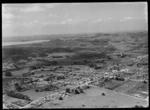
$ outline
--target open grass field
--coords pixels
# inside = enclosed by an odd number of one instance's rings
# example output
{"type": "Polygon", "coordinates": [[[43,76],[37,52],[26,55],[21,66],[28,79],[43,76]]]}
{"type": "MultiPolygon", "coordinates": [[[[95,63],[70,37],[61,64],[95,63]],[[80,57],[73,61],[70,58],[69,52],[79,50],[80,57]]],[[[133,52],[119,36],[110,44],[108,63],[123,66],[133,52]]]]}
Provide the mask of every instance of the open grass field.
{"type": "MultiPolygon", "coordinates": [[[[74,95],[68,98],[63,98],[63,100],[58,100],[58,99],[45,102],[45,103],[38,106],[38,108],[104,108],[120,108],[133,107],[136,105],[147,106],[147,101],[143,99],[147,99],[148,84],[147,80],[148,72],[148,54],[147,39],[148,37],[147,32],[140,32],[134,33],[121,33],[103,34],[99,33],[82,35],[75,38],[74,37],[62,36],[60,35],[55,38],[49,38],[47,37],[43,39],[50,41],[33,44],[29,44],[8,46],[3,47],[3,63],[14,64],[21,69],[15,70],[7,69],[11,72],[12,76],[8,77],[4,71],[3,85],[3,89],[7,90],[11,89],[9,84],[16,77],[23,78],[27,78],[26,80],[22,80],[21,86],[25,91],[20,92],[30,97],[33,101],[39,99],[48,95],[55,91],[51,90],[45,91],[44,87],[51,83],[57,86],[59,91],[64,90],[68,87],[73,87],[80,86],[84,83],[91,85],[95,85],[98,87],[93,87],[84,91],[85,93],[74,95]],[[35,92],[36,86],[42,85],[44,91],[39,92],[35,92]],[[131,78],[126,80],[118,80],[113,77],[118,77],[117,74],[122,79],[131,78]],[[131,79],[136,79],[136,77],[144,81],[141,82],[136,81],[131,79]],[[137,94],[141,94],[138,99],[137,94]],[[102,93],[106,94],[103,97],[102,93]],[[125,72],[121,71],[123,68],[125,72]],[[87,82],[92,81],[89,83],[87,82]]],[[[17,79],[19,84],[20,84],[19,79],[17,79]]]]}
{"type": "Polygon", "coordinates": [[[65,99],[62,101],[55,101],[51,103],[51,102],[46,103],[41,107],[45,107],[45,109],[48,105],[48,107],[59,108],[104,108],[102,107],[107,108],[128,108],[133,107],[133,106],[138,104],[139,105],[148,106],[146,101],[144,100],[137,99],[126,95],[120,94],[115,92],[100,88],[96,87],[93,87],[93,88],[86,90],[84,94],[73,96],[67,99],[65,99]],[[105,93],[105,96],[102,96],[102,93],[105,93]]]}

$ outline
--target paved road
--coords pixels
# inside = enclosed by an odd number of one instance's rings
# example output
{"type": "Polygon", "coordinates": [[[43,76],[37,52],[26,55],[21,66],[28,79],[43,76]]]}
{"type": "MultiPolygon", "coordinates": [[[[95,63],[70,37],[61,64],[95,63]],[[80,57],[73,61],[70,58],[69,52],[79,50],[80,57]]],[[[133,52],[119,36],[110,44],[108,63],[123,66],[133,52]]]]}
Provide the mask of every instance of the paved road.
{"type": "MultiPolygon", "coordinates": [[[[53,96],[58,95],[59,93],[55,93],[45,96],[38,99],[37,99],[26,105],[27,105],[21,108],[30,108],[32,106],[32,104],[38,103],[37,102],[41,102],[42,100],[43,102],[47,101],[45,99],[49,97],[51,97],[50,99],[52,99],[53,96]],[[45,101],[43,101],[44,99],[45,101]]],[[[63,92],[63,91],[62,91],[63,92]]]]}

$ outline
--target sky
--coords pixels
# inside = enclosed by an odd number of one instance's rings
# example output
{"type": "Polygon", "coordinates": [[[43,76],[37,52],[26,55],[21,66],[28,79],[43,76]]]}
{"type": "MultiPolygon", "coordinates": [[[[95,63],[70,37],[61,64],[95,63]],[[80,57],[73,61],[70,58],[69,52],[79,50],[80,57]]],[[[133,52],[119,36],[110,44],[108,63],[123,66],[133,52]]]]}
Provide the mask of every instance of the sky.
{"type": "Polygon", "coordinates": [[[140,31],[147,30],[148,26],[147,3],[145,2],[126,2],[104,3],[99,3],[101,2],[95,3],[96,2],[92,3],[26,3],[20,4],[22,3],[10,4],[2,4],[2,35],[3,37],[14,36],[18,36],[41,35],[59,34],[76,33],[86,33],[103,32],[107,33],[112,32],[137,31],[140,31]]]}

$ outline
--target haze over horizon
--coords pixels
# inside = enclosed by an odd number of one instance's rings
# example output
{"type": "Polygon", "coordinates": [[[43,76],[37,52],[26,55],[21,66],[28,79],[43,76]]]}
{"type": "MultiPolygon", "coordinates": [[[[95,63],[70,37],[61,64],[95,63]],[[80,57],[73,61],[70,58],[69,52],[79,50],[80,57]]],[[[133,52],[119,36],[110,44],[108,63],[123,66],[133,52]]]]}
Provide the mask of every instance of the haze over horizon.
{"type": "Polygon", "coordinates": [[[148,17],[147,6],[146,2],[137,2],[109,3],[102,3],[98,2],[100,3],[44,3],[16,4],[2,4],[2,35],[3,37],[14,36],[22,36],[39,35],[60,34],[83,33],[87,33],[102,32],[106,33],[113,32],[136,31],[146,31],[148,27],[148,17]]]}

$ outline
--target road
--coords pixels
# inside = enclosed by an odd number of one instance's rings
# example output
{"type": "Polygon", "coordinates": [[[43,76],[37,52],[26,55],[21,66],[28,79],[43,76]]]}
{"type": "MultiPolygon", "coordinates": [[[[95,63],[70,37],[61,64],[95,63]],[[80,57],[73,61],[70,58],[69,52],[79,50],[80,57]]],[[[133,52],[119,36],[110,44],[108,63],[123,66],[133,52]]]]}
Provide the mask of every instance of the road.
{"type": "MultiPolygon", "coordinates": [[[[47,101],[46,98],[52,99],[52,97],[59,94],[60,93],[55,93],[48,95],[35,100],[28,104],[23,107],[16,106],[20,108],[20,109],[25,108],[29,108],[33,105],[32,104],[38,103],[36,102],[39,102],[42,104],[46,102],[47,101]],[[41,103],[41,102],[42,102],[43,103],[41,103]]],[[[137,97],[132,96],[122,93],[110,90],[106,89],[108,91],[109,91],[119,94],[129,97],[134,98],[139,100],[143,100],[148,102],[148,96],[146,99],[142,99],[137,97]]],[[[92,82],[93,81],[90,81],[86,82],[80,85],[81,86],[90,85],[88,84],[92,82]]],[[[91,85],[91,86],[96,87],[98,86],[91,85]]],[[[65,90],[61,91],[61,92],[65,92],[63,91],[65,90]]],[[[104,87],[103,89],[105,89],[104,87]]]]}

